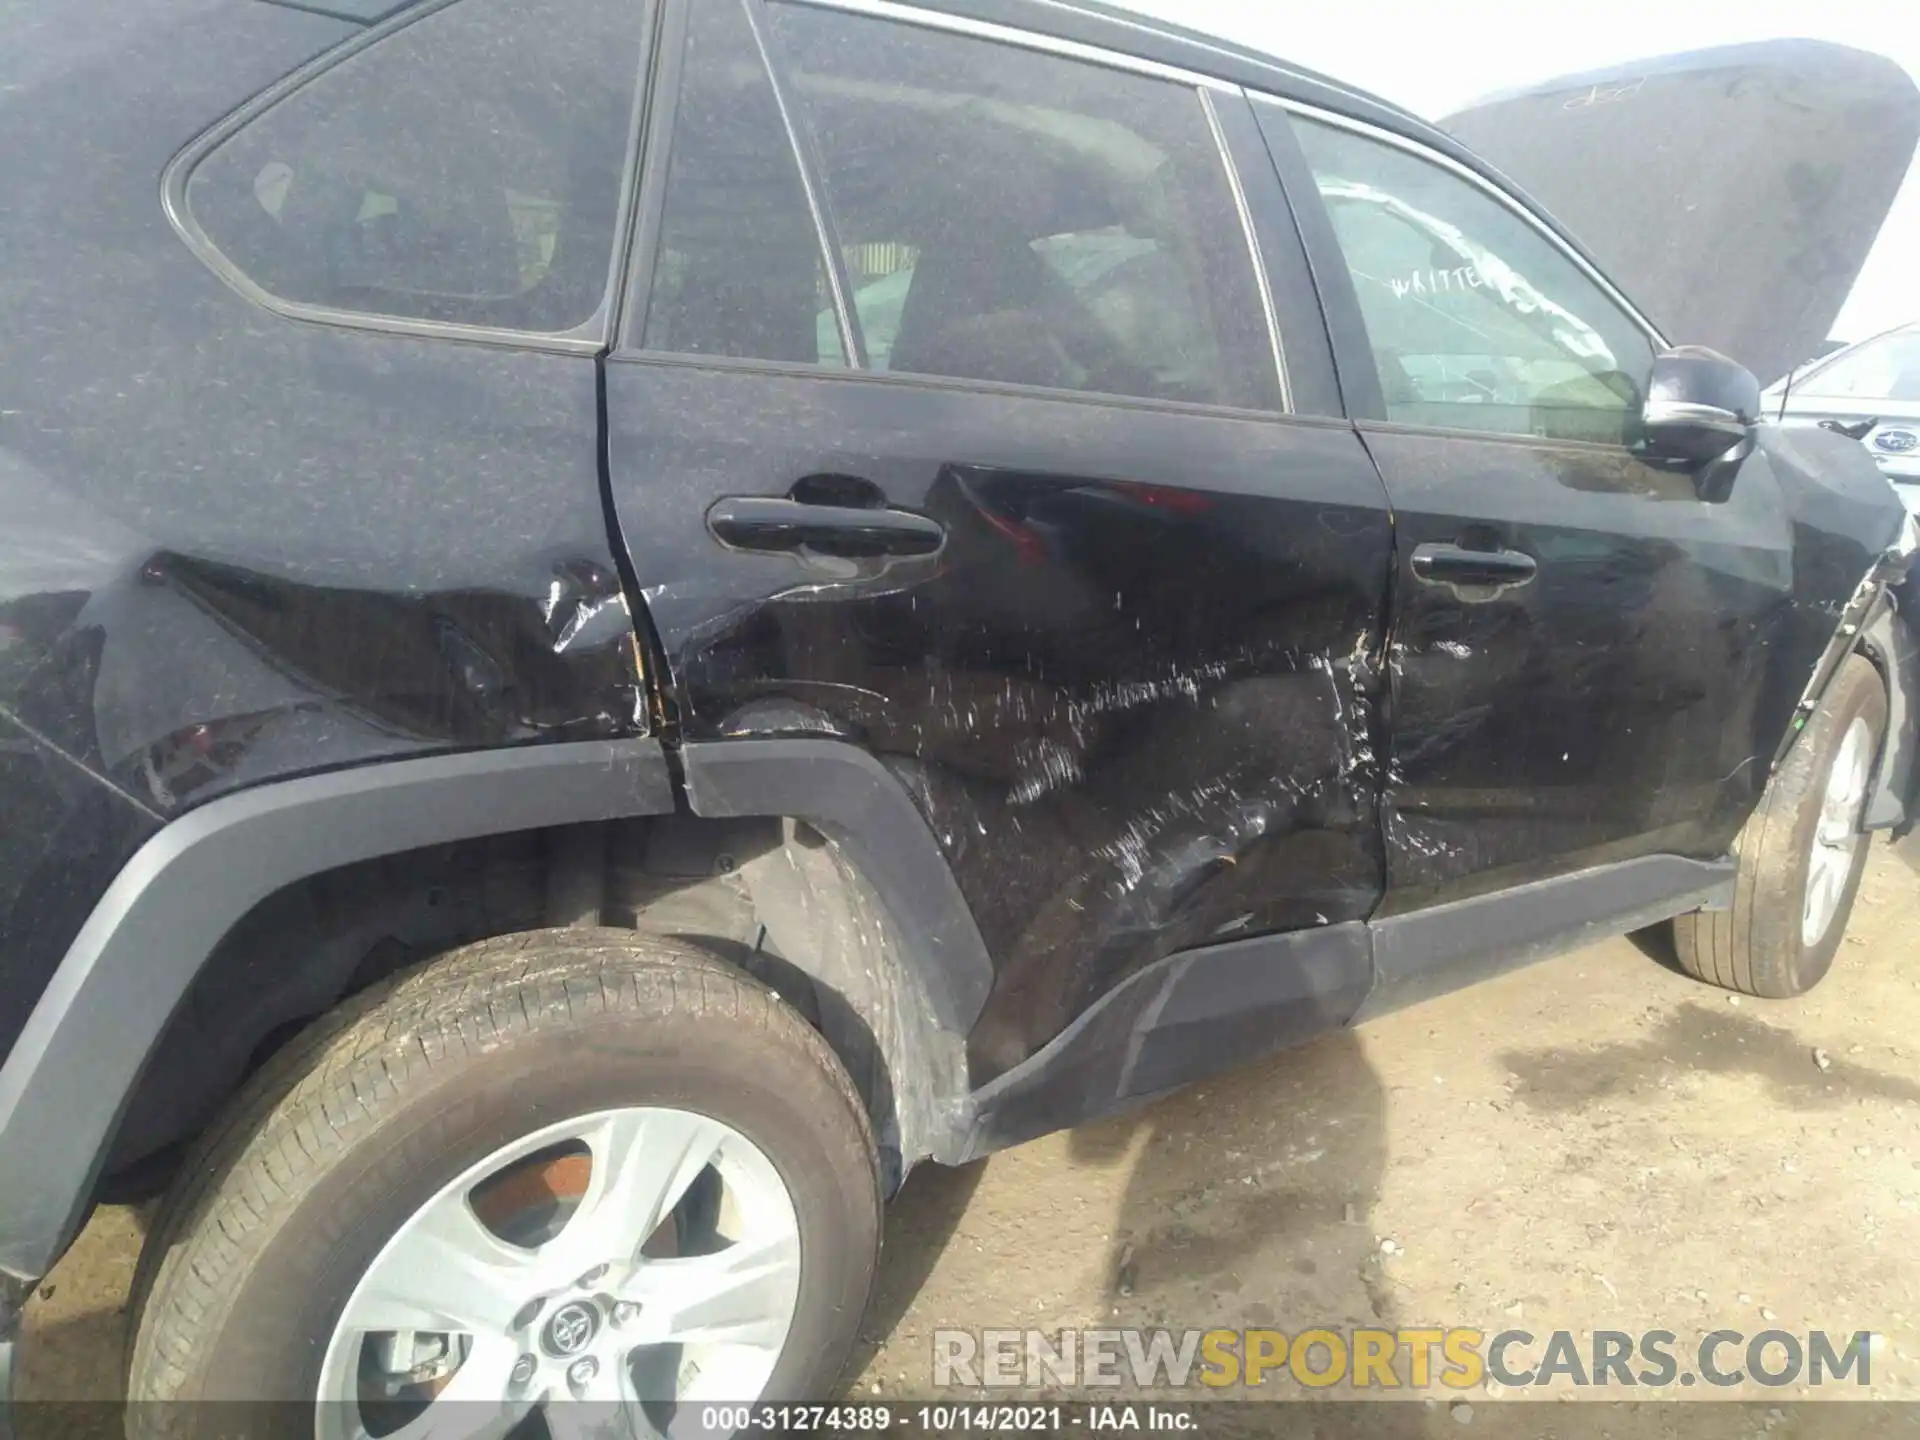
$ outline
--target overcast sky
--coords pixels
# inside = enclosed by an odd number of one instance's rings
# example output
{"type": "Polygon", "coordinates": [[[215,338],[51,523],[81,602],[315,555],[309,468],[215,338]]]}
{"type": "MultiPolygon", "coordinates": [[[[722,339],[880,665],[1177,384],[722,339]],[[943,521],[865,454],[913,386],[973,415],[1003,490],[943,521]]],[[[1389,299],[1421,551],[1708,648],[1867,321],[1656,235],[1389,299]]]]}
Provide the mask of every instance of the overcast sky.
{"type": "MultiPolygon", "coordinates": [[[[1920,81],[1920,0],[1612,0],[1574,5],[1564,0],[1455,0],[1445,5],[1406,0],[1121,0],[1130,7],[1235,39],[1381,95],[1433,120],[1482,95],[1558,76],[1668,53],[1742,41],[1787,37],[1824,39],[1876,51],[1895,59],[1920,81]]],[[[1920,166],[1915,167],[1837,326],[1836,337],[1853,341],[1920,315],[1920,166]]]]}

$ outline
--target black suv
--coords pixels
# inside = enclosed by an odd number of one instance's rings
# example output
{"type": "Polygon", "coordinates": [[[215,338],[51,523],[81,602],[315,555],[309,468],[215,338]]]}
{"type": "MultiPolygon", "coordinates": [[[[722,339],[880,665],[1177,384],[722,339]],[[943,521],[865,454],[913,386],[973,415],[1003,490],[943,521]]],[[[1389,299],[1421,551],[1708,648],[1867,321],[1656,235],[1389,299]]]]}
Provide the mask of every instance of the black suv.
{"type": "MultiPolygon", "coordinates": [[[[23,0],[0,50],[0,1341],[96,1201],[164,1194],[135,1287],[128,1392],[136,1399],[314,1399],[323,1436],[424,1434],[447,1402],[481,1402],[503,1424],[554,1399],[620,1402],[645,1434],[692,1401],[830,1393],[868,1296],[884,1200],[918,1161],[960,1162],[1592,937],[1670,921],[1690,971],[1757,996],[1800,994],[1829,968],[1874,830],[1907,819],[1915,649],[1898,605],[1914,531],[1860,446],[1761,424],[1754,377],[1712,350],[1675,349],[1558,226],[1442,133],[1322,78],[1092,4],[1031,0],[23,0]]],[[[132,1424],[180,1435],[233,1416],[146,1405],[132,1424]]]]}

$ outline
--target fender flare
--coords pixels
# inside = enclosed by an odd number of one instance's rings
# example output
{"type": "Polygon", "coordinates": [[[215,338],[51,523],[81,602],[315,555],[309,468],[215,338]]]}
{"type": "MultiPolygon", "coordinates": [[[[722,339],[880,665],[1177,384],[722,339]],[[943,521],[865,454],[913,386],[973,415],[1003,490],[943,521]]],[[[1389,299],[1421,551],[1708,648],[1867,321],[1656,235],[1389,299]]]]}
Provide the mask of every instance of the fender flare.
{"type": "Polygon", "coordinates": [[[1920,734],[1916,734],[1916,705],[1920,703],[1920,636],[1916,636],[1915,625],[1920,622],[1920,603],[1908,614],[1902,601],[1920,602],[1920,594],[1909,580],[1888,591],[1860,631],[1858,648],[1872,660],[1886,684],[1889,708],[1887,738],[1872,787],[1865,822],[1867,830],[1895,829],[1904,834],[1920,816],[1915,813],[1916,755],[1920,748],[1920,734]]]}
{"type": "Polygon", "coordinates": [[[705,819],[783,816],[803,820],[845,848],[888,907],[940,1029],[965,1037],[984,1008],[994,979],[993,967],[974,917],[928,824],[900,780],[877,758],[848,741],[809,739],[734,739],[685,744],[680,751],[690,809],[705,819]]]}
{"type": "Polygon", "coordinates": [[[856,877],[852,890],[870,895],[885,913],[881,937],[856,919],[841,931],[846,950],[819,978],[842,984],[872,1030],[898,1132],[898,1154],[881,1140],[890,1186],[922,1155],[950,1164],[965,1160],[976,1107],[964,1046],[993,989],[995,970],[984,939],[938,841],[903,779],[858,744],[835,738],[740,738],[683,745],[680,752],[689,806],[697,817],[720,819],[778,816],[803,822],[835,845],[856,877]]]}
{"type": "Polygon", "coordinates": [[[253,906],[287,885],[338,866],[436,844],[514,831],[672,813],[676,804],[666,756],[657,739],[629,739],[531,746],[395,761],[268,784],[214,800],[159,830],[128,862],[82,926],[0,1070],[0,1271],[34,1281],[49,1269],[76,1231],[126,1103],[167,1025],[220,940],[253,906]]]}
{"type": "Polygon", "coordinates": [[[1903,836],[1920,817],[1916,812],[1916,769],[1920,767],[1920,736],[1914,731],[1920,694],[1920,579],[1905,573],[1912,556],[1891,551],[1864,578],[1842,612],[1836,631],[1809,681],[1772,758],[1768,773],[1771,779],[1799,743],[1812,716],[1826,698],[1849,655],[1860,654],[1875,666],[1885,687],[1888,704],[1888,733],[1871,783],[1864,823],[1866,831],[1893,830],[1903,836]]]}

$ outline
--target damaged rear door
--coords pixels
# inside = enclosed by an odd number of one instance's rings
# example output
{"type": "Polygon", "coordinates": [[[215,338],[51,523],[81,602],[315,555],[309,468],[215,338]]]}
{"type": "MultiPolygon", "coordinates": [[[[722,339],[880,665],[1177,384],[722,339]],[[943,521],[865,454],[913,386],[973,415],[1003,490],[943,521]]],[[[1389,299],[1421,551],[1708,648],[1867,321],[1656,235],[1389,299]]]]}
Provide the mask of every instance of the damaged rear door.
{"type": "MultiPolygon", "coordinates": [[[[1291,219],[1243,95],[1139,72],[1126,58],[1048,55],[1040,41],[979,39],[933,13],[906,23],[800,5],[717,0],[669,11],[679,75],[671,139],[650,145],[647,210],[625,341],[606,365],[611,485],[620,528],[664,654],[683,736],[709,741],[798,733],[866,747],[905,783],[937,838],[990,950],[997,974],[969,1046],[976,1085],[1022,1063],[1127,977],[1172,952],[1263,935],[1350,926],[1353,967],[1303,1029],[1349,1019],[1369,982],[1362,926],[1383,893],[1373,743],[1392,536],[1380,480],[1339,408],[1329,353],[1291,219]]],[[[1289,1039],[1244,995],[1256,1042],[1289,1039]]]]}

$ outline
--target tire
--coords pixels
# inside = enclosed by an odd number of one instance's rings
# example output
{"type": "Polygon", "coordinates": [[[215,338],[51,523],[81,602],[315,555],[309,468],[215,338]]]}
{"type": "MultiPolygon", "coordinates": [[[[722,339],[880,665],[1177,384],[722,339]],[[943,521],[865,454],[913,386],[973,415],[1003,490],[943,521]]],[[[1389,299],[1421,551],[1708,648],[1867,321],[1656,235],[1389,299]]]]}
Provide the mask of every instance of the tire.
{"type": "Polygon", "coordinates": [[[1855,655],[1847,659],[1786,762],[1779,768],[1736,843],[1737,874],[1732,909],[1683,915],[1674,922],[1675,945],[1681,967],[1699,979],[1755,997],[1782,999],[1806,994],[1828,973],[1843,937],[1868,857],[1869,839],[1859,828],[1887,725],[1888,709],[1883,683],[1869,661],[1855,655]],[[1837,768],[1860,782],[1851,798],[1834,793],[1837,768]],[[1831,847],[1823,865],[1816,861],[1816,845],[1822,834],[1845,842],[1831,847]],[[1827,903],[1813,902],[1816,882],[1827,903]]]}
{"type": "MultiPolygon", "coordinates": [[[[793,1220],[794,1238],[765,1269],[794,1296],[787,1328],[754,1354],[771,1366],[765,1396],[820,1399],[832,1393],[857,1333],[877,1260],[881,1203],[875,1147],[864,1109],[841,1064],[818,1034],[763,986],[685,943],[602,929],[512,935],[455,951],[352,1000],[296,1039],[248,1084],[207,1134],[157,1215],[135,1280],[128,1364],[130,1434],[236,1433],[233,1407],[142,1402],[235,1400],[314,1403],[326,1374],[366,1373],[358,1328],[340,1324],[374,1272],[386,1277],[428,1218],[455,1213],[493,1229],[497,1196],[556,1231],[543,1250],[498,1247],[517,1266],[524,1255],[569,1257],[574,1216],[626,1225],[638,1211],[627,1192],[589,1204],[591,1180],[578,1183],[570,1214],[558,1175],[585,1175],[604,1153],[634,1157],[604,1173],[609,1192],[624,1174],[660,1170],[659,1118],[727,1137],[653,1235],[624,1243],[622,1265],[645,1276],[663,1234],[677,1262],[719,1252],[724,1165],[752,1170],[768,1211],[793,1220]],[[549,1147],[467,1190],[475,1167],[535,1143],[557,1126],[591,1137],[574,1151],[549,1147]],[[706,1250],[690,1246],[703,1205],[713,1215],[706,1250]],[[597,1148],[620,1124],[627,1150],[597,1148]]],[[[522,1334],[446,1337],[429,1344],[472,1347],[444,1383],[447,1398],[490,1389],[489,1371],[466,1369],[508,1344],[538,1357],[543,1385],[567,1354],[541,1326],[579,1318],[557,1291],[508,1322],[522,1334]]],[[[602,1295],[594,1343],[615,1345],[616,1306],[602,1295]]],[[[259,1412],[259,1433],[286,1434],[288,1415],[259,1412]]],[[[669,1349],[665,1374],[688,1383],[684,1349],[669,1349]]],[[[691,1173],[691,1146],[661,1173],[691,1173]]],[[[651,1320],[647,1305],[620,1305],[630,1320],[651,1320]]],[[[377,1283],[366,1304],[389,1304],[377,1283]]]]}

